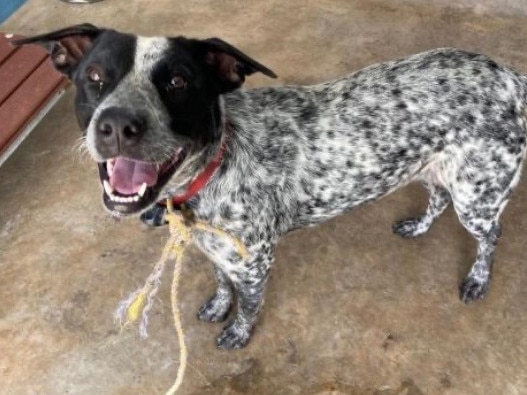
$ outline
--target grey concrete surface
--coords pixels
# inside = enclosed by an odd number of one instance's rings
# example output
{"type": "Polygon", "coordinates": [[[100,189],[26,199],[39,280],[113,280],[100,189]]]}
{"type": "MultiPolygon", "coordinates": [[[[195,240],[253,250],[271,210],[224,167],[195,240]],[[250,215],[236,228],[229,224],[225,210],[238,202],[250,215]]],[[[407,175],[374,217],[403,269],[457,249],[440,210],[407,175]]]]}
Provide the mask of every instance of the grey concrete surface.
{"type": "MultiPolygon", "coordinates": [[[[422,211],[426,203],[426,193],[415,184],[313,229],[297,231],[282,239],[268,289],[265,309],[250,346],[230,353],[217,350],[213,342],[222,325],[199,323],[194,313],[215,289],[210,262],[193,248],[184,265],[180,302],[189,351],[189,366],[180,394],[287,394],[350,395],[492,394],[521,395],[527,393],[527,273],[524,267],[527,221],[523,203],[527,197],[527,182],[524,178],[503,216],[503,236],[498,249],[492,287],[488,299],[468,307],[459,302],[457,286],[474,260],[475,244],[449,209],[426,236],[408,241],[392,235],[390,228],[393,221],[422,211]]],[[[75,148],[79,134],[72,110],[73,91],[69,91],[0,171],[0,394],[162,394],[172,384],[177,367],[178,347],[170,316],[168,276],[151,316],[150,337],[142,342],[133,329],[121,331],[111,316],[118,301],[142,283],[160,253],[167,229],[146,229],[136,220],[117,221],[107,216],[101,204],[95,165],[75,148]]],[[[0,30],[29,35],[83,21],[149,35],[219,36],[235,44],[278,73],[279,80],[252,77],[247,86],[325,81],[373,63],[437,47],[453,46],[483,52],[527,74],[527,16],[513,9],[524,2],[511,2],[511,8],[472,9],[470,0],[462,2],[463,7],[449,6],[449,2],[367,0],[241,1],[107,0],[93,5],[73,6],[54,0],[29,0],[0,30]]]]}

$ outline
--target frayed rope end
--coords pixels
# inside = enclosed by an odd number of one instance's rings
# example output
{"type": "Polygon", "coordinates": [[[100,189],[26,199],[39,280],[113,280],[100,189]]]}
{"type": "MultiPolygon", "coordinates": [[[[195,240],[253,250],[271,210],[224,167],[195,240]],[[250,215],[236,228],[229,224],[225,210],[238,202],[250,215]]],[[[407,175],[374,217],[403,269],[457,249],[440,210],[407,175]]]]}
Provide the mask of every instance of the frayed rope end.
{"type": "Polygon", "coordinates": [[[134,322],[138,319],[140,314],[143,309],[144,306],[147,293],[143,290],[136,297],[128,307],[126,311],[126,315],[128,323],[129,322],[134,322]]]}

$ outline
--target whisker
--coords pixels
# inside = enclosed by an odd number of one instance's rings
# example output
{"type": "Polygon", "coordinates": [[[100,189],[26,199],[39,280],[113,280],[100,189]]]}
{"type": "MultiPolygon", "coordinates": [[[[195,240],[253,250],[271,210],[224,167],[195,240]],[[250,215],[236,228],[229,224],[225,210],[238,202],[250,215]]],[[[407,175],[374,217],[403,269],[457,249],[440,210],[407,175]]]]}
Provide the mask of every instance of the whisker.
{"type": "Polygon", "coordinates": [[[82,136],[76,140],[72,147],[72,152],[75,153],[74,158],[77,159],[77,158],[84,159],[89,159],[91,158],[88,150],[86,142],[86,136],[82,136]]]}

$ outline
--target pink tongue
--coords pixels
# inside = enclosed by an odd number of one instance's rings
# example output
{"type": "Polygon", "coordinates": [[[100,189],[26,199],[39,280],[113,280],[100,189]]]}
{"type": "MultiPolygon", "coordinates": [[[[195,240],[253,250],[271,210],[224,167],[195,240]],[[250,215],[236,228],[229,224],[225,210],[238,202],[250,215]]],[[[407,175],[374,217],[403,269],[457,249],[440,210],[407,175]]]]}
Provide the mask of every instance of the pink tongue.
{"type": "Polygon", "coordinates": [[[157,182],[158,174],[155,165],[122,157],[117,157],[115,160],[112,174],[109,181],[111,186],[118,192],[125,195],[129,195],[137,193],[143,183],[145,183],[149,186],[154,186],[157,182]]]}

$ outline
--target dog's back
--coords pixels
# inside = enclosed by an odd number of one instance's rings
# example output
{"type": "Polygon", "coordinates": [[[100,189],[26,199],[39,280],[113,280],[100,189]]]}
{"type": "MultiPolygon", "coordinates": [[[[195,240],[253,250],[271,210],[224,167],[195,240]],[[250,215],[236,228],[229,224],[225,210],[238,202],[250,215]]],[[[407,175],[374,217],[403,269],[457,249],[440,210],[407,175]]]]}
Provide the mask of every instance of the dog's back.
{"type": "Polygon", "coordinates": [[[282,174],[286,171],[297,188],[299,225],[316,223],[363,202],[377,198],[416,178],[438,184],[455,193],[461,188],[464,194],[474,194],[478,190],[496,190],[500,194],[511,180],[523,157],[525,142],[525,78],[514,71],[501,66],[485,56],[447,48],[416,55],[405,59],[372,66],[337,81],[308,87],[297,86],[256,89],[227,96],[227,110],[242,129],[250,130],[263,165],[279,166],[282,174]],[[494,185],[498,178],[500,185],[494,185]]]}

